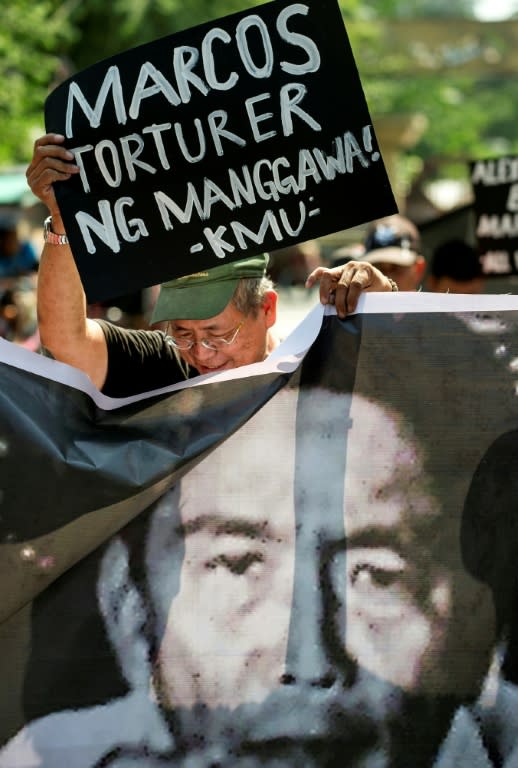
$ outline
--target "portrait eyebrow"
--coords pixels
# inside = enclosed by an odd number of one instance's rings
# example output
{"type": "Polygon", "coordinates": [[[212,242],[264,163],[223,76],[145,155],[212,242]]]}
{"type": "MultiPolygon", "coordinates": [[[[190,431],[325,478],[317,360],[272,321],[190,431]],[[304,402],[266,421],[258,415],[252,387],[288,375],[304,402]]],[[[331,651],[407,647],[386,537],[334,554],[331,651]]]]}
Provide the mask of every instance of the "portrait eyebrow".
{"type": "Polygon", "coordinates": [[[186,537],[204,531],[208,532],[215,536],[224,536],[228,535],[251,539],[262,539],[273,540],[267,521],[261,522],[252,522],[236,518],[229,518],[218,515],[200,515],[195,518],[177,527],[176,531],[179,536],[186,537]]]}
{"type": "MultiPolygon", "coordinates": [[[[403,554],[407,553],[412,555],[415,539],[419,539],[428,531],[433,531],[436,518],[432,520],[401,520],[397,526],[391,525],[379,525],[369,526],[347,533],[347,519],[346,523],[346,535],[342,543],[345,548],[355,547],[376,548],[384,547],[396,549],[403,554]]],[[[434,540],[430,539],[430,549],[434,540]]]]}
{"type": "Polygon", "coordinates": [[[437,518],[434,514],[426,517],[403,518],[397,526],[388,526],[379,525],[369,526],[347,533],[347,519],[346,523],[346,535],[342,542],[338,543],[339,548],[349,549],[354,548],[380,548],[384,547],[393,549],[413,563],[428,561],[432,556],[435,563],[442,562],[443,556],[447,561],[449,557],[448,544],[451,548],[451,532],[449,526],[445,526],[439,536],[437,532],[437,518]]]}
{"type": "Polygon", "coordinates": [[[394,527],[384,526],[379,525],[366,527],[346,535],[342,541],[344,548],[357,547],[373,548],[386,547],[401,549],[402,543],[402,538],[399,530],[395,530],[394,527]]]}

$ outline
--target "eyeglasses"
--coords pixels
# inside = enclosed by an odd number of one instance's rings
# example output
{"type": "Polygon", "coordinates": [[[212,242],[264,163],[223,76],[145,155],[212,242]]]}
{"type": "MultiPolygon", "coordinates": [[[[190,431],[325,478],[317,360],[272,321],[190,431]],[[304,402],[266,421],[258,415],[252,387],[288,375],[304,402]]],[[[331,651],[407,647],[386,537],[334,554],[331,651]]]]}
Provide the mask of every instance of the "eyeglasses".
{"type": "Polygon", "coordinates": [[[183,338],[185,337],[175,338],[170,335],[167,336],[168,342],[177,349],[184,351],[192,349],[195,344],[199,344],[206,349],[215,351],[231,344],[235,341],[244,323],[246,318],[244,318],[235,329],[226,336],[216,337],[205,339],[198,341],[191,338],[183,338]]]}

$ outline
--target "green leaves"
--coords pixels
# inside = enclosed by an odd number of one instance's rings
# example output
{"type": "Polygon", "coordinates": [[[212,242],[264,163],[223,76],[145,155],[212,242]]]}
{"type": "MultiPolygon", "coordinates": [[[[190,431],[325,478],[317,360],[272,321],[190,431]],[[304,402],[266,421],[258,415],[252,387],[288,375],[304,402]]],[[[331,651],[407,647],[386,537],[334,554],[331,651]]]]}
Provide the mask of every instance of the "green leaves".
{"type": "Polygon", "coordinates": [[[43,103],[50,85],[57,74],[61,65],[58,49],[73,39],[73,31],[62,11],[57,13],[50,0],[41,0],[37,4],[31,0],[11,0],[3,10],[0,32],[0,113],[2,117],[2,129],[0,137],[0,164],[13,164],[25,161],[30,155],[34,132],[41,133],[43,118],[43,103]]]}
{"type": "MultiPolygon", "coordinates": [[[[515,113],[514,75],[504,69],[506,59],[511,63],[517,46],[518,22],[499,25],[476,25],[473,19],[473,0],[346,0],[339,0],[373,118],[396,113],[421,113],[429,124],[416,147],[404,149],[408,159],[419,157],[424,162],[435,157],[475,158],[495,152],[518,152],[515,113]]],[[[9,0],[3,9],[0,31],[0,114],[3,122],[0,137],[0,165],[25,164],[31,156],[33,139],[43,132],[43,104],[49,91],[69,75],[115,53],[206,21],[262,4],[263,0],[114,0],[9,0]]]]}

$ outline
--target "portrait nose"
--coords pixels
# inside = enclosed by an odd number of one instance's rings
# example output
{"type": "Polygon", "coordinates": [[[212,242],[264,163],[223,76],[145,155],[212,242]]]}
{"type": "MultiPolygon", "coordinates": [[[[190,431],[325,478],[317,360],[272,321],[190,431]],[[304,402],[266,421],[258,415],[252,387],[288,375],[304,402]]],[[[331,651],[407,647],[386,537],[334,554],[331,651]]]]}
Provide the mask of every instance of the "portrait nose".
{"type": "Polygon", "coordinates": [[[346,655],[343,639],[344,621],[342,601],[337,599],[334,587],[331,583],[331,575],[322,557],[323,553],[321,546],[316,546],[313,538],[313,556],[309,556],[309,546],[303,546],[300,542],[298,548],[304,550],[304,555],[296,558],[294,586],[285,668],[280,680],[282,685],[310,686],[314,688],[331,688],[337,681],[342,686],[353,685],[356,675],[356,663],[346,655]]]}

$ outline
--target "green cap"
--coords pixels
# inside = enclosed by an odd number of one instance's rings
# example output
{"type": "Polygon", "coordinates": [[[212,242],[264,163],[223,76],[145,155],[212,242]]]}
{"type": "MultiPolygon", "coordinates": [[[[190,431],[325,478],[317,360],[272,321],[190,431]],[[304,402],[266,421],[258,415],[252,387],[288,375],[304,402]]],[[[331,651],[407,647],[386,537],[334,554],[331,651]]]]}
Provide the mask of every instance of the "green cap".
{"type": "Polygon", "coordinates": [[[265,275],[269,257],[267,253],[252,257],[223,264],[214,268],[177,278],[161,285],[159,295],[151,319],[152,323],[168,320],[199,320],[211,318],[223,311],[231,299],[241,278],[260,278],[265,275]]]}

